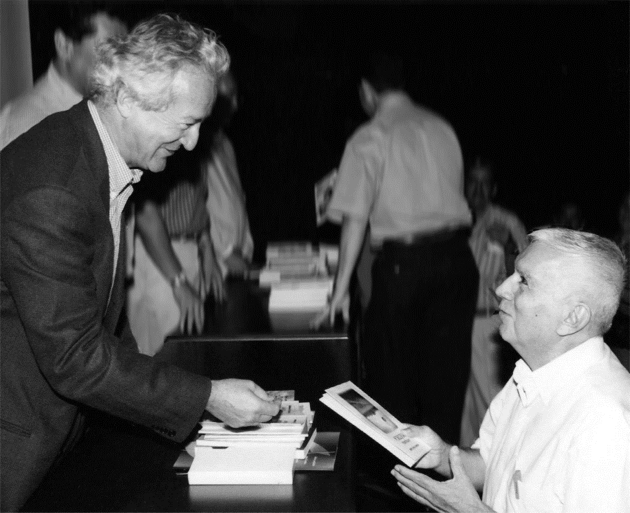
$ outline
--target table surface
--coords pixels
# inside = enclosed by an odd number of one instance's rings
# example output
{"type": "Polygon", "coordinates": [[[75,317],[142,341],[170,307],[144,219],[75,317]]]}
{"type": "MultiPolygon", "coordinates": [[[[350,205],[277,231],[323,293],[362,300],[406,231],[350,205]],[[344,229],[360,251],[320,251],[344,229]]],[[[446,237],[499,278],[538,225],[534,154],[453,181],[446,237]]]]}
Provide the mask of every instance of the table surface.
{"type": "Polygon", "coordinates": [[[352,436],[346,427],[339,429],[341,436],[334,472],[295,472],[293,485],[219,486],[189,485],[186,476],[175,471],[173,465],[181,450],[181,445],[171,443],[138,427],[110,418],[102,418],[93,426],[61,465],[51,472],[23,509],[25,511],[257,511],[355,511],[355,475],[352,436]]]}
{"type": "Polygon", "coordinates": [[[215,377],[249,377],[269,389],[295,389],[297,400],[310,401],[316,412],[315,421],[319,431],[339,431],[341,435],[335,470],[331,472],[295,472],[293,485],[189,486],[185,475],[179,475],[172,466],[184,445],[173,443],[146,429],[98,412],[88,412],[88,432],[61,465],[51,471],[44,482],[24,507],[27,511],[356,511],[356,476],[353,434],[348,425],[325,407],[318,407],[317,400],[325,388],[353,376],[354,366],[351,341],[343,331],[336,330],[314,333],[298,325],[273,326],[266,311],[266,292],[245,282],[228,283],[228,301],[222,305],[211,305],[204,335],[197,337],[171,337],[157,357],[196,372],[215,377]]]}

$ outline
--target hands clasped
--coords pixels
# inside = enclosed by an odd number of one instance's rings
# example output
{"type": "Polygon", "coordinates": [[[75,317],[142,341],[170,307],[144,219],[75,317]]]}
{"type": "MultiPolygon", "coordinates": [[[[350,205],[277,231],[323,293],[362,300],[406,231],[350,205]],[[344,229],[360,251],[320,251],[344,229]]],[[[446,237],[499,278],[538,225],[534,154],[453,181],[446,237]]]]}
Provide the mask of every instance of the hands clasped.
{"type": "Polygon", "coordinates": [[[410,426],[406,429],[408,436],[421,439],[432,448],[417,464],[417,468],[434,470],[443,475],[453,477],[445,481],[438,481],[420,472],[398,465],[391,471],[402,491],[411,498],[440,512],[488,512],[493,511],[482,502],[466,471],[462,462],[460,450],[457,446],[451,446],[442,440],[436,433],[426,426],[410,426]]]}
{"type": "Polygon", "coordinates": [[[279,412],[279,404],[274,403],[264,390],[253,382],[248,380],[232,379],[212,380],[212,391],[206,409],[216,417],[231,427],[242,427],[257,424],[268,421],[279,412]]]}

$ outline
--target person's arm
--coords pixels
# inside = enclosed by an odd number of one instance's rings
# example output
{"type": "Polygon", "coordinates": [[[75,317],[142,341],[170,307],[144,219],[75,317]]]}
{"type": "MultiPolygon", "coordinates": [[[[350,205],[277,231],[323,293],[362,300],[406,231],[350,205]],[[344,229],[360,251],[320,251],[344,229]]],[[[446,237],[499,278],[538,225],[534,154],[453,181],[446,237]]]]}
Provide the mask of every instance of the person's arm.
{"type": "MultiPolygon", "coordinates": [[[[190,373],[142,354],[112,334],[114,323],[108,327],[103,316],[107,306],[112,280],[114,249],[111,227],[100,196],[77,195],[75,191],[56,186],[36,188],[14,199],[4,209],[2,219],[2,281],[8,285],[2,294],[9,293],[19,320],[10,319],[11,327],[18,323],[28,348],[19,350],[28,352],[34,360],[26,366],[37,370],[56,394],[71,402],[83,404],[155,430],[160,435],[179,442],[185,439],[198,422],[207,404],[211,391],[211,379],[190,373]]],[[[116,297],[108,302],[121,302],[124,298],[116,297]]]]}
{"type": "Polygon", "coordinates": [[[205,298],[210,291],[217,302],[223,302],[225,298],[225,292],[222,274],[215,253],[211,240],[209,230],[204,230],[201,235],[198,242],[199,248],[201,266],[199,290],[202,298],[205,298]]]}
{"type": "Polygon", "coordinates": [[[199,333],[203,329],[205,312],[202,298],[198,295],[186,278],[182,279],[183,269],[174,251],[162,217],[156,204],[150,200],[144,200],[136,211],[136,228],[151,259],[167,281],[172,285],[172,291],[180,310],[180,320],[179,327],[180,331],[192,333],[194,325],[199,333]]]}
{"type": "Polygon", "coordinates": [[[392,473],[402,491],[413,499],[438,511],[484,512],[493,511],[479,500],[479,493],[483,488],[485,477],[485,464],[478,450],[468,449],[461,449],[444,442],[436,433],[426,426],[410,426],[407,430],[409,436],[422,440],[432,449],[416,464],[416,468],[435,471],[448,479],[444,481],[437,481],[422,473],[397,464],[392,473]]]}
{"type": "Polygon", "coordinates": [[[251,381],[236,379],[226,379],[222,380],[213,380],[211,393],[206,408],[213,415],[232,427],[242,427],[268,421],[279,412],[279,404],[273,402],[264,390],[251,381]]]}
{"type": "Polygon", "coordinates": [[[335,283],[334,291],[329,305],[313,320],[312,324],[317,327],[327,320],[333,325],[335,316],[338,311],[342,311],[345,321],[348,322],[349,300],[349,290],[350,282],[355,265],[362,248],[363,241],[367,226],[368,219],[353,217],[345,215],[343,218],[341,234],[339,263],[335,283]]]}

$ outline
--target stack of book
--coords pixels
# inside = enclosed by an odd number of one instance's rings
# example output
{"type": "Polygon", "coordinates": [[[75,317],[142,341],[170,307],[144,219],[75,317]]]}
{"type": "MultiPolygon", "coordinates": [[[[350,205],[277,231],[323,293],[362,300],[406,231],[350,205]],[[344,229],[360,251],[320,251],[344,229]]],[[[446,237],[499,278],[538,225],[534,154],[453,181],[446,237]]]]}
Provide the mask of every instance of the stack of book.
{"type": "Polygon", "coordinates": [[[323,277],[304,280],[286,281],[277,283],[272,285],[269,298],[269,309],[270,313],[276,312],[293,311],[311,311],[316,312],[324,308],[332,292],[334,280],[329,277],[323,277]]]}
{"type": "MultiPolygon", "coordinates": [[[[291,484],[293,480],[294,459],[305,459],[315,440],[316,430],[313,426],[314,414],[310,408],[310,404],[296,401],[292,398],[281,401],[281,412],[271,422],[244,428],[231,428],[220,422],[203,421],[195,444],[193,461],[188,472],[188,480],[190,485],[203,484],[291,484]]],[[[288,391],[278,391],[269,393],[275,395],[288,391]]]]}
{"type": "Polygon", "coordinates": [[[266,266],[261,270],[258,283],[262,286],[271,286],[276,283],[286,281],[310,279],[327,275],[326,262],[326,253],[320,251],[307,242],[298,242],[294,243],[272,243],[268,245],[266,253],[266,266]]]}

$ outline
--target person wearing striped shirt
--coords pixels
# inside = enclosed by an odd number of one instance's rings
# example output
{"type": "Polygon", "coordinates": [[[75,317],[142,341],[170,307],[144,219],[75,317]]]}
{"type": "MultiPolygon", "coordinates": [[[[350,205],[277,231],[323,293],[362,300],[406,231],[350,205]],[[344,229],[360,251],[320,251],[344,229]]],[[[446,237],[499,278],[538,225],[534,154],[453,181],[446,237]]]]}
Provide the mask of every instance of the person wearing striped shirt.
{"type": "Polygon", "coordinates": [[[514,213],[492,202],[497,192],[493,163],[485,159],[477,158],[468,173],[465,190],[467,199],[474,218],[474,223],[469,242],[480,276],[476,312],[472,333],[471,370],[466,392],[461,424],[460,443],[465,446],[471,445],[477,438],[481,422],[490,403],[508,379],[511,366],[516,360],[514,352],[498,335],[498,323],[495,315],[498,305],[494,289],[513,269],[515,254],[523,251],[527,245],[527,233],[524,225],[514,213]]]}
{"type": "Polygon", "coordinates": [[[160,350],[167,336],[177,331],[184,333],[202,332],[205,320],[204,307],[206,297],[211,293],[220,302],[223,298],[223,279],[215,256],[210,233],[210,220],[206,205],[208,193],[204,170],[199,166],[196,152],[180,152],[172,157],[165,173],[150,176],[142,182],[135,196],[135,230],[132,280],[128,288],[127,311],[132,331],[142,354],[154,355],[160,350]]]}

